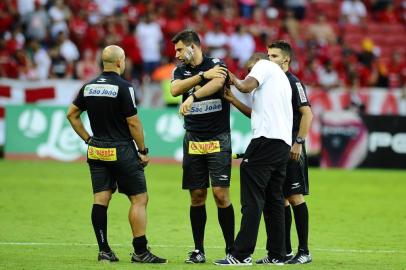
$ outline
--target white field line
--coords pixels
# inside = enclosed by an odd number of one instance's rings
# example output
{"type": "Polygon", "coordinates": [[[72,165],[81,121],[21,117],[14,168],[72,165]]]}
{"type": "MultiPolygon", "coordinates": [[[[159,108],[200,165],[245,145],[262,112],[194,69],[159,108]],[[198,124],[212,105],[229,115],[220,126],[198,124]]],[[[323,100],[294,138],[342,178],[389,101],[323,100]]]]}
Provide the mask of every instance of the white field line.
{"type": "MultiPolygon", "coordinates": [[[[369,249],[352,249],[330,248],[312,248],[312,250],[324,252],[341,253],[382,253],[397,254],[402,253],[402,254],[406,253],[406,250],[383,250],[375,249],[377,250],[369,249]]],[[[75,243],[53,242],[0,242],[0,246],[8,246],[6,245],[15,246],[96,246],[96,243],[75,243]]],[[[193,246],[181,245],[162,245],[156,244],[158,245],[150,245],[151,247],[172,248],[193,248],[193,246]]],[[[224,249],[224,246],[207,246],[206,249],[224,249]]],[[[109,244],[112,246],[130,246],[130,244],[109,244]]],[[[266,250],[263,248],[256,248],[259,250],[266,250]]]]}

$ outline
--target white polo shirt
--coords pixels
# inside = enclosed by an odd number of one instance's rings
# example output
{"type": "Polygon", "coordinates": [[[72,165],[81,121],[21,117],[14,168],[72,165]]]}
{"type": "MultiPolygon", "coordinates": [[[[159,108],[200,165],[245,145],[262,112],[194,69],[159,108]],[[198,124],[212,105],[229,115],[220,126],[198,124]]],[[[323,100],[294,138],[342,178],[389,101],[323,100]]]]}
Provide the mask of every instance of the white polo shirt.
{"type": "Polygon", "coordinates": [[[291,98],[292,100],[292,90],[288,78],[280,67],[276,64],[267,60],[259,60],[253,67],[251,71],[247,76],[255,78],[258,81],[259,85],[252,93],[252,104],[251,125],[253,136],[253,138],[264,137],[272,139],[280,139],[284,141],[290,146],[292,142],[292,135],[293,115],[291,98]]]}

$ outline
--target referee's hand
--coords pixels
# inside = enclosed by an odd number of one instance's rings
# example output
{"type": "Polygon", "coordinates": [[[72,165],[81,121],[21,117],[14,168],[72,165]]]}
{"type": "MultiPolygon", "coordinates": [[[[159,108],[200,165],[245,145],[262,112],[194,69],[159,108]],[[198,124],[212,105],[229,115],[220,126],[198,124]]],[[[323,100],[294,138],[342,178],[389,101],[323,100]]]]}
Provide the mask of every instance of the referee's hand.
{"type": "Polygon", "coordinates": [[[181,105],[179,109],[179,114],[184,115],[190,114],[189,113],[190,111],[192,106],[193,100],[194,102],[193,96],[189,96],[181,105]]]}
{"type": "Polygon", "coordinates": [[[207,71],[204,72],[204,78],[208,80],[210,80],[216,78],[226,78],[227,76],[227,69],[224,67],[222,67],[218,65],[212,68],[207,71]]]}
{"type": "Polygon", "coordinates": [[[290,153],[290,158],[293,160],[298,161],[302,152],[302,145],[295,142],[291,148],[290,153]]]}
{"type": "Polygon", "coordinates": [[[146,155],[144,155],[140,153],[138,153],[138,154],[140,161],[141,165],[144,167],[146,167],[148,165],[149,161],[149,157],[146,155]]]}

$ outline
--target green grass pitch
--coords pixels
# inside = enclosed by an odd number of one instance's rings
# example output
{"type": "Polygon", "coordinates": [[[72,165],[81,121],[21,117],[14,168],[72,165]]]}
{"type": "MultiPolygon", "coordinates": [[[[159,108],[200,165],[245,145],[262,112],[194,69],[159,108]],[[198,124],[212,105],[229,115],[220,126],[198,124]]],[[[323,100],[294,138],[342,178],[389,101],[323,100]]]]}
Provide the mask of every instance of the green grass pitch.
{"type": "MultiPolygon", "coordinates": [[[[181,189],[181,165],[150,165],[146,170],[150,200],[148,208],[148,227],[147,236],[151,247],[154,252],[169,259],[169,265],[135,265],[130,263],[131,241],[130,228],[127,220],[128,204],[126,197],[120,194],[114,194],[109,211],[109,241],[121,260],[118,264],[97,263],[97,247],[90,220],[90,211],[92,203],[91,185],[86,163],[63,163],[39,161],[4,161],[0,162],[0,269],[194,269],[219,269],[211,261],[224,257],[224,243],[217,220],[217,213],[211,193],[207,205],[208,218],[205,240],[207,263],[203,265],[187,265],[182,263],[193,244],[189,220],[189,193],[181,189]]],[[[310,237],[309,242],[313,260],[312,264],[300,266],[282,266],[291,269],[406,269],[406,171],[374,170],[330,170],[312,169],[310,173],[311,195],[306,197],[310,213],[310,237]]],[[[236,224],[238,229],[240,222],[239,184],[239,171],[237,167],[233,168],[232,199],[236,212],[236,224]]],[[[256,250],[252,257],[256,259],[265,255],[265,236],[263,223],[261,226],[256,250]]],[[[297,244],[295,231],[292,226],[293,247],[297,244]]],[[[251,266],[259,269],[271,266],[251,266]]]]}

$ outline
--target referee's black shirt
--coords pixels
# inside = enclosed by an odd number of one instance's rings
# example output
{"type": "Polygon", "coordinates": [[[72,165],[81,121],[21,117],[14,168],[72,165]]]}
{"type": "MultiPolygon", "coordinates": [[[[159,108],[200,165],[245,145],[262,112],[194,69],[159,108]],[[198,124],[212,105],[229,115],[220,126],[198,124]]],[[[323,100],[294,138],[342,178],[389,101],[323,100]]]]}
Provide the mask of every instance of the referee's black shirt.
{"type": "Polygon", "coordinates": [[[296,138],[299,131],[301,118],[302,116],[300,112],[299,113],[299,108],[303,106],[310,106],[310,104],[308,100],[305,87],[300,81],[297,77],[288,71],[287,73],[286,71],[286,76],[288,77],[292,90],[292,99],[293,117],[293,121],[292,138],[293,142],[296,138]]]}
{"type": "Polygon", "coordinates": [[[130,83],[121,78],[116,72],[103,72],[100,76],[86,84],[81,88],[77,96],[73,102],[80,110],[87,111],[92,131],[95,138],[106,141],[130,141],[132,138],[125,118],[138,114],[135,102],[134,90],[130,83]]]}
{"type": "MultiPolygon", "coordinates": [[[[188,131],[198,133],[199,136],[208,138],[224,132],[230,132],[230,104],[223,97],[223,91],[218,91],[212,95],[194,101],[194,104],[201,104],[202,112],[193,112],[193,105],[191,113],[184,117],[184,128],[188,131]]],[[[201,71],[206,71],[218,65],[226,67],[224,63],[221,60],[203,55],[203,60],[200,65],[193,67],[190,65],[181,64],[177,66],[173,73],[173,81],[178,79],[182,80],[196,75],[201,71]]],[[[183,94],[183,102],[198,88],[203,86],[211,80],[203,80],[199,84],[183,94]]]]}

